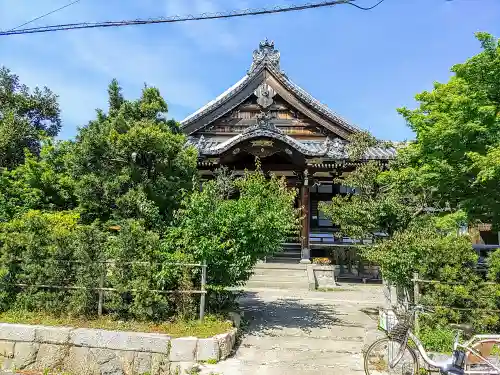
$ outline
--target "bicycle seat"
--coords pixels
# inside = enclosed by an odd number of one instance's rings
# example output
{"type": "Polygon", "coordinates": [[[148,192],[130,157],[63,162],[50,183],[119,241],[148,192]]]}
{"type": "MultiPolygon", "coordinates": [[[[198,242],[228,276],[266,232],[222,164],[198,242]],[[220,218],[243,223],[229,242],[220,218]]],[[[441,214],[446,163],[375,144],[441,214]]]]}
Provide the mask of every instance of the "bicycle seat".
{"type": "Polygon", "coordinates": [[[451,328],[459,330],[463,332],[467,335],[471,335],[473,332],[473,326],[470,324],[450,324],[450,326],[451,328]]]}

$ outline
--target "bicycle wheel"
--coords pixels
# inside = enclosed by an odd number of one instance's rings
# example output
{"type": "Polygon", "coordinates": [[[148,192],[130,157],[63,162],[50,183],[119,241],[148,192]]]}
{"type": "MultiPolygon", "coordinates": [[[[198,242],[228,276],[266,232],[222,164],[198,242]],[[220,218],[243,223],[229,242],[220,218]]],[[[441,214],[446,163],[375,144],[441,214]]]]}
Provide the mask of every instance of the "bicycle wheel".
{"type": "Polygon", "coordinates": [[[387,338],[383,338],[372,343],[365,353],[364,358],[364,367],[366,375],[383,375],[387,374],[410,375],[418,375],[418,362],[417,357],[414,351],[406,345],[403,349],[401,342],[391,340],[387,338]],[[403,350],[401,358],[391,369],[389,364],[398,356],[400,355],[403,350]]]}

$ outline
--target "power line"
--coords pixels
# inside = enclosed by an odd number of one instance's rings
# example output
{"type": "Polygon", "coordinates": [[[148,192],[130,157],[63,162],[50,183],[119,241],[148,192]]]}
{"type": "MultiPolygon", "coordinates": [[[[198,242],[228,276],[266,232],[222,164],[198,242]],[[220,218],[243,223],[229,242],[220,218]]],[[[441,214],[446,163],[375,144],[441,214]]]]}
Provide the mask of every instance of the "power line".
{"type": "Polygon", "coordinates": [[[350,2],[349,1],[349,5],[351,5],[359,9],[366,11],[372,10],[373,9],[380,5],[384,0],[380,0],[380,1],[373,5],[374,6],[366,7],[362,7],[354,3],[350,2]]]}
{"type": "Polygon", "coordinates": [[[68,30],[126,26],[152,24],[169,23],[175,23],[191,21],[196,21],[216,19],[222,19],[270,14],[298,11],[332,6],[344,4],[351,5],[359,9],[367,11],[373,9],[386,0],[379,0],[375,5],[365,8],[353,3],[354,0],[337,0],[335,1],[325,1],[314,3],[308,3],[299,5],[283,6],[277,6],[269,8],[258,8],[211,13],[203,13],[199,15],[175,16],[133,20],[111,21],[88,23],[82,23],[62,24],[45,26],[0,32],[0,36],[23,34],[41,33],[68,30]]]}
{"type": "Polygon", "coordinates": [[[76,3],[77,3],[81,0],[75,0],[75,1],[53,10],[49,12],[35,18],[28,21],[9,30],[9,31],[13,31],[20,28],[21,27],[40,19],[57,12],[76,3]]]}

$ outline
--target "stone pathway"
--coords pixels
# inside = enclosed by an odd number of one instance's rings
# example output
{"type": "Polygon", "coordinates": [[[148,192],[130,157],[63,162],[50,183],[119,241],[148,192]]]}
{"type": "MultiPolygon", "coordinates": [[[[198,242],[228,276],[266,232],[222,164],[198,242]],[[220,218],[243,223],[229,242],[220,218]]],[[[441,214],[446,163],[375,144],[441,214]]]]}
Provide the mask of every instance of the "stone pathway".
{"type": "Polygon", "coordinates": [[[214,365],[203,365],[201,375],[215,374],[222,375],[323,375],[329,374],[363,375],[362,351],[381,334],[376,330],[378,309],[384,302],[383,288],[379,285],[341,284],[337,292],[313,292],[297,289],[247,289],[241,304],[249,324],[234,355],[227,360],[214,365]]]}
{"type": "Polygon", "coordinates": [[[377,307],[382,305],[384,300],[382,287],[378,285],[349,285],[343,284],[336,292],[315,292],[291,290],[255,289],[249,290],[241,301],[249,327],[233,357],[216,365],[208,365],[203,369],[202,374],[216,373],[226,375],[318,375],[328,374],[359,375],[363,374],[362,352],[364,347],[370,344],[379,334],[376,329],[377,321],[377,307]]]}

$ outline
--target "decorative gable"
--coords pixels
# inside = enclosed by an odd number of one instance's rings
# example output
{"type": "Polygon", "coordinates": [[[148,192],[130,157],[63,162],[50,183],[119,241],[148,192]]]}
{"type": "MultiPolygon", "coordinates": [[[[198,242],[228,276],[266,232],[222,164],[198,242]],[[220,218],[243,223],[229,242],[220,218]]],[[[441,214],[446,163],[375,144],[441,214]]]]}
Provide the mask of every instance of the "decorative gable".
{"type": "Polygon", "coordinates": [[[265,113],[269,113],[272,118],[275,125],[285,134],[301,137],[319,137],[322,139],[327,136],[335,137],[334,133],[326,129],[300,112],[282,99],[279,95],[273,95],[272,99],[263,99],[257,95],[253,95],[244,102],[212,123],[196,131],[192,135],[216,136],[231,135],[239,134],[249,127],[255,124],[259,115],[265,113]],[[264,108],[259,102],[265,101],[264,108]]]}
{"type": "MultiPolygon", "coordinates": [[[[360,130],[332,111],[290,80],[280,68],[280,54],[275,48],[273,42],[266,40],[260,43],[259,48],[254,51],[252,64],[246,75],[228,90],[181,122],[181,130],[189,136],[189,142],[197,147],[202,158],[213,157],[221,158],[227,161],[244,153],[261,157],[268,157],[279,154],[293,161],[294,165],[307,163],[306,159],[319,157],[328,160],[344,160],[348,158],[345,147],[351,134],[360,130]]],[[[367,152],[366,159],[387,159],[392,157],[394,151],[375,148],[367,152]]]]}
{"type": "MultiPolygon", "coordinates": [[[[185,119],[181,122],[182,130],[187,134],[192,135],[204,128],[209,128],[222,118],[227,119],[227,115],[234,120],[234,112],[238,112],[238,116],[249,116],[248,120],[252,119],[251,105],[259,106],[253,108],[254,112],[270,110],[272,106],[282,105],[284,111],[292,115],[296,112],[309,119],[315,126],[326,129],[325,134],[332,134],[346,140],[350,134],[359,130],[339,116],[291,81],[280,69],[280,53],[275,48],[273,42],[266,40],[261,42],[258,49],[254,51],[252,64],[246,76],[221,95],[185,119]],[[248,107],[246,112],[243,107],[248,107]]],[[[275,117],[278,119],[286,114],[279,114],[275,117]]]]}

